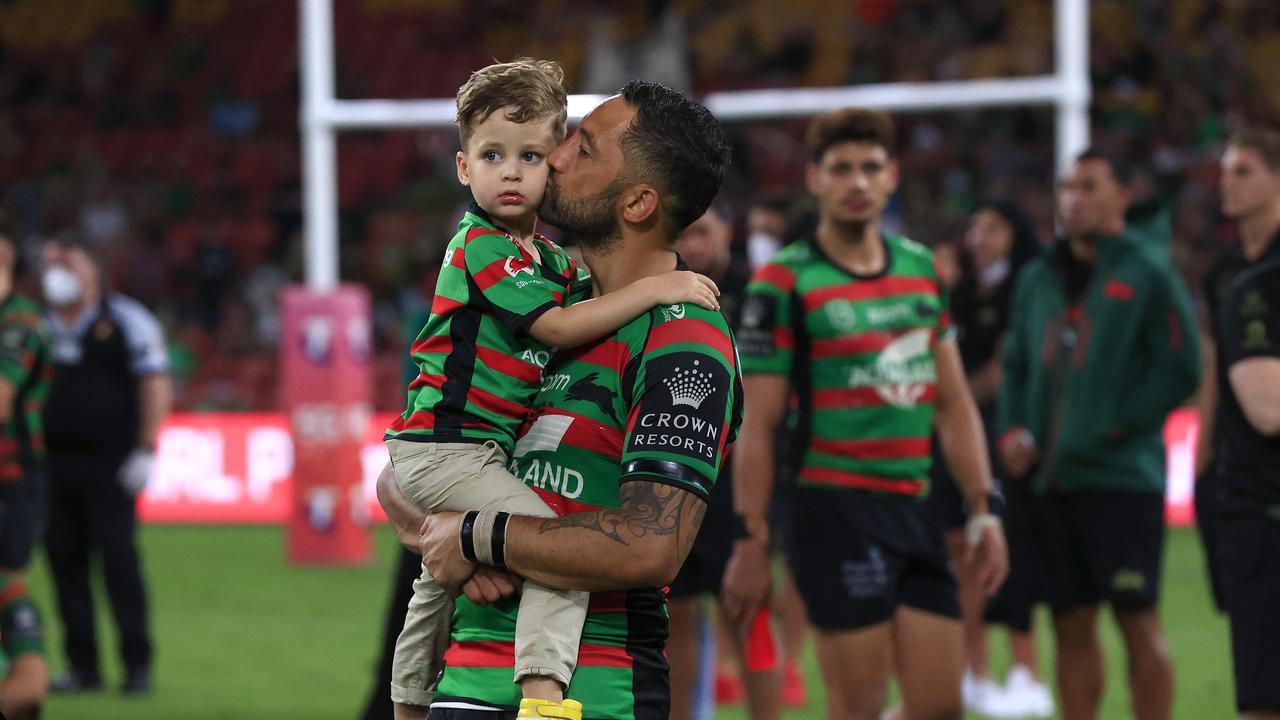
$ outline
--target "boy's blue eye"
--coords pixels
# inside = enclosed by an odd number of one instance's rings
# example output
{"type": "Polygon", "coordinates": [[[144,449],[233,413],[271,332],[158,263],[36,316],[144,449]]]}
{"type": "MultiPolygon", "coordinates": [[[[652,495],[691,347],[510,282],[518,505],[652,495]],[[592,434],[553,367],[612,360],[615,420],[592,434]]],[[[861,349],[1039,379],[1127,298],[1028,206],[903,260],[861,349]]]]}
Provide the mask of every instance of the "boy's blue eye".
{"type": "Polygon", "coordinates": [[[500,156],[498,152],[493,150],[485,152],[482,156],[482,160],[483,159],[490,162],[495,162],[500,160],[500,156]]]}
{"type": "Polygon", "coordinates": [[[535,163],[539,162],[543,158],[539,152],[528,151],[523,154],[522,159],[526,162],[531,163],[535,163]]]}

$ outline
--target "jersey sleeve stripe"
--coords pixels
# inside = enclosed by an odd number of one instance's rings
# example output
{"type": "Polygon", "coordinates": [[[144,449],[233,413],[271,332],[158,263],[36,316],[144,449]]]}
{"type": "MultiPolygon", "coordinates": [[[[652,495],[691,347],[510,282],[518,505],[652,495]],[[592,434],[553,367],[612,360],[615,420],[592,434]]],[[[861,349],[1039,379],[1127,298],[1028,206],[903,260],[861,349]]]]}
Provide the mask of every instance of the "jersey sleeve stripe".
{"type": "Polygon", "coordinates": [[[842,283],[812,290],[803,294],[802,298],[806,312],[811,312],[834,300],[862,301],[884,299],[894,295],[916,294],[929,295],[937,295],[937,284],[930,279],[916,276],[888,276],[869,282],[842,283]]]}
{"type": "Polygon", "coordinates": [[[414,377],[408,385],[409,389],[417,389],[427,387],[433,387],[437,389],[444,387],[444,375],[431,375],[424,373],[419,373],[415,379],[414,377]]]}
{"type": "Polygon", "coordinates": [[[466,269],[465,252],[465,246],[460,246],[455,248],[449,258],[448,266],[465,271],[466,269]]]}
{"type": "Polygon", "coordinates": [[[806,467],[799,473],[799,479],[803,482],[891,493],[912,496],[920,496],[927,490],[927,482],[923,480],[901,479],[892,479],[866,475],[828,468],[806,467]]]}
{"type": "Polygon", "coordinates": [[[538,383],[541,377],[541,369],[536,364],[515,358],[491,348],[480,346],[477,350],[477,359],[487,367],[527,384],[538,383]]]}
{"type": "MultiPolygon", "coordinates": [[[[515,665],[515,643],[510,641],[476,641],[470,642],[454,641],[444,655],[446,665],[466,667],[511,668],[515,665]]],[[[602,667],[631,668],[633,663],[625,647],[581,643],[579,652],[578,667],[602,667]]]]}
{"type": "Polygon", "coordinates": [[[487,235],[498,235],[506,237],[505,233],[502,233],[487,227],[481,226],[476,226],[469,229],[465,237],[464,243],[469,243],[479,237],[487,235]]]}
{"type": "Polygon", "coordinates": [[[411,348],[410,353],[416,355],[416,354],[433,353],[447,354],[453,351],[453,343],[451,338],[447,335],[436,335],[415,341],[411,348]]]}
{"type": "MultiPolygon", "coordinates": [[[[814,408],[820,410],[846,408],[879,406],[888,405],[888,401],[881,396],[875,387],[818,389],[813,392],[814,408]]],[[[931,383],[925,387],[921,396],[916,399],[916,403],[929,403],[934,401],[936,397],[936,385],[931,383]]]]}
{"type": "Polygon", "coordinates": [[[790,294],[796,285],[796,275],[794,271],[784,265],[769,263],[758,270],[753,280],[766,283],[775,287],[784,294],[790,294]]]}
{"type": "Polygon", "coordinates": [[[486,292],[492,287],[509,276],[506,268],[506,264],[510,259],[506,258],[501,260],[496,260],[477,272],[473,274],[476,284],[481,292],[486,292]]]}
{"type": "Polygon", "coordinates": [[[818,438],[813,438],[810,443],[811,449],[817,452],[866,459],[897,459],[907,457],[924,457],[930,454],[930,438],[918,437],[920,438],[889,438],[877,439],[833,440],[818,438]]]}
{"type": "Polygon", "coordinates": [[[435,375],[424,373],[420,373],[409,385],[409,390],[414,390],[427,387],[433,388],[440,391],[447,379],[442,375],[435,375]]]}
{"type": "Polygon", "coordinates": [[[727,333],[705,321],[694,318],[683,318],[658,324],[652,329],[646,351],[651,352],[667,345],[687,342],[700,344],[709,347],[717,352],[732,365],[734,351],[731,339],[727,333]]]}
{"type": "Polygon", "coordinates": [[[465,306],[465,302],[459,301],[440,294],[436,294],[432,301],[431,314],[437,316],[444,316],[456,311],[465,306]]]}
{"type": "Polygon", "coordinates": [[[612,339],[606,339],[577,348],[561,352],[559,356],[568,361],[587,363],[611,370],[626,367],[631,358],[630,347],[625,343],[612,339]]]}
{"type": "Polygon", "coordinates": [[[528,408],[521,404],[513,402],[494,394],[472,386],[468,398],[469,402],[482,410],[510,418],[522,418],[527,414],[528,408]]]}

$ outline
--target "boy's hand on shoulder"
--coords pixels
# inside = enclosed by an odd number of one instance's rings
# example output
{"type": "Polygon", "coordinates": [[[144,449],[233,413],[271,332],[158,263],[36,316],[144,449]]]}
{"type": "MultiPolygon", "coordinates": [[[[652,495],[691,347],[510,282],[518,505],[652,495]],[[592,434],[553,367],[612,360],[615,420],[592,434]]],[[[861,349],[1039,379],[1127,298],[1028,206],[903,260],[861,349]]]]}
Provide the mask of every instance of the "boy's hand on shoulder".
{"type": "Polygon", "coordinates": [[[696,304],[709,310],[718,311],[720,307],[717,298],[720,292],[714,281],[704,275],[689,271],[673,271],[649,278],[645,282],[650,282],[654,290],[655,305],[673,305],[687,302],[696,304]]]}

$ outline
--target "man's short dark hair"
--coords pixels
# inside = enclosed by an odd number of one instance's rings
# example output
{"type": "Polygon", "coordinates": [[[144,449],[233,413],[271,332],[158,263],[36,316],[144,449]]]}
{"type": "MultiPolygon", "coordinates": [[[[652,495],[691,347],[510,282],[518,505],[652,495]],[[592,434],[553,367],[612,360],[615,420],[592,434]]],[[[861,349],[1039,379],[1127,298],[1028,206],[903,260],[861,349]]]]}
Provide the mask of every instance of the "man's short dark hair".
{"type": "Polygon", "coordinates": [[[846,142],[864,142],[882,146],[891,157],[895,154],[896,133],[892,117],[887,112],[855,108],[843,108],[817,117],[809,125],[806,134],[806,143],[811,163],[820,163],[825,153],[831,146],[846,142]]]}
{"type": "Polygon", "coordinates": [[[100,247],[89,241],[86,236],[76,230],[67,230],[50,237],[47,242],[67,250],[79,250],[100,270],[105,271],[107,265],[105,256],[100,247]]]}
{"type": "Polygon", "coordinates": [[[1273,172],[1280,171],[1280,131],[1269,127],[1252,127],[1233,134],[1228,141],[1228,146],[1252,150],[1257,153],[1269,170],[1273,172]]]}
{"type": "Polygon", "coordinates": [[[1127,187],[1131,184],[1133,177],[1133,169],[1131,164],[1120,156],[1097,147],[1090,147],[1077,155],[1076,162],[1080,162],[1088,160],[1105,162],[1110,168],[1114,176],[1120,185],[1127,187]]]}
{"type": "Polygon", "coordinates": [[[678,233],[704,213],[719,192],[730,157],[728,141],[720,124],[705,106],[680,92],[659,84],[643,81],[631,81],[622,88],[620,96],[635,112],[635,117],[619,141],[624,157],[638,175],[638,180],[653,184],[660,193],[669,232],[678,233]]]}

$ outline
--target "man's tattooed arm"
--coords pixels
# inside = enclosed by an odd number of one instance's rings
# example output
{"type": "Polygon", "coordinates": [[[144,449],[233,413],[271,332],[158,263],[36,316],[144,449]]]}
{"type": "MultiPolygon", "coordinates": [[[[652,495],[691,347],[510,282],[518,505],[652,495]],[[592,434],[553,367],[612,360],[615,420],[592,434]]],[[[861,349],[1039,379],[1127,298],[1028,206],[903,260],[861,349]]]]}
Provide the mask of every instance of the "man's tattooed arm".
{"type": "Polygon", "coordinates": [[[634,479],[621,485],[621,507],[583,512],[557,518],[545,519],[513,517],[507,533],[506,553],[508,567],[530,579],[552,587],[582,590],[599,590],[662,585],[670,582],[689,553],[706,512],[706,502],[688,491],[670,485],[634,479]]]}

